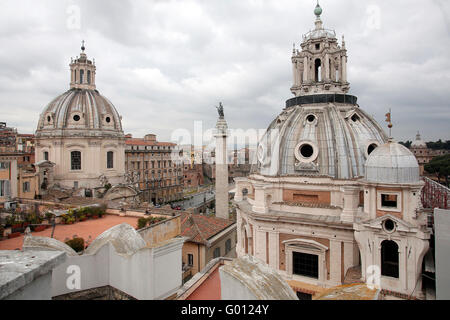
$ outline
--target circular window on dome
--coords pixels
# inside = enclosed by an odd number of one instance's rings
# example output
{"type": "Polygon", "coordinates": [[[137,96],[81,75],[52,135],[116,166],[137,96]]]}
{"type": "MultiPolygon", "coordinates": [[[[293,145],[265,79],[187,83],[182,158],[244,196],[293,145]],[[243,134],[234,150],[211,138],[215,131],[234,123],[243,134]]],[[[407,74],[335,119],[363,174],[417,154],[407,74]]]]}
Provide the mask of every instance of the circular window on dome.
{"type": "Polygon", "coordinates": [[[360,117],[355,113],[351,118],[353,122],[358,122],[356,121],[360,120],[360,117]]]}
{"type": "Polygon", "coordinates": [[[73,118],[73,120],[77,122],[81,120],[79,119],[81,119],[79,115],[74,115],[73,118]]]}
{"type": "Polygon", "coordinates": [[[316,120],[316,116],[311,114],[306,117],[308,118],[306,118],[309,123],[312,123],[316,120]]]}
{"type": "Polygon", "coordinates": [[[49,116],[47,116],[47,122],[51,123],[49,122],[51,122],[51,117],[49,116]]]}
{"type": "Polygon", "coordinates": [[[304,144],[304,145],[300,147],[300,153],[303,157],[307,159],[311,158],[314,152],[314,150],[312,146],[308,144],[304,144]]]}
{"type": "Polygon", "coordinates": [[[396,227],[396,226],[395,222],[390,219],[388,219],[383,222],[383,227],[386,232],[391,233],[395,231],[396,227]]]}
{"type": "Polygon", "coordinates": [[[298,144],[295,150],[295,157],[300,161],[304,163],[310,163],[316,160],[318,156],[318,149],[316,145],[314,143],[310,142],[303,142],[299,144],[298,144]]]}
{"type": "Polygon", "coordinates": [[[110,117],[106,117],[105,120],[108,124],[109,123],[111,122],[111,118],[110,117]]]}

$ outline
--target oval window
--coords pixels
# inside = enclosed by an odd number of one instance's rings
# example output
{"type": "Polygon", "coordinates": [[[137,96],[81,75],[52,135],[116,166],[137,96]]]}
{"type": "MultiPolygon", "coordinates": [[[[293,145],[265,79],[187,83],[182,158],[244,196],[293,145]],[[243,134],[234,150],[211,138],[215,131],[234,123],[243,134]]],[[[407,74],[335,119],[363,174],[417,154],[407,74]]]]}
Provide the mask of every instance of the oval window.
{"type": "Polygon", "coordinates": [[[389,232],[393,232],[395,229],[395,224],[391,219],[387,219],[387,221],[386,219],[383,225],[385,230],[385,231],[389,232]]]}
{"type": "Polygon", "coordinates": [[[108,123],[112,122],[111,121],[111,118],[110,117],[106,117],[105,121],[108,123]]]}
{"type": "Polygon", "coordinates": [[[312,146],[308,144],[305,144],[300,147],[300,154],[305,158],[311,158],[314,152],[314,150],[312,146]]]}
{"type": "Polygon", "coordinates": [[[307,121],[310,123],[314,122],[316,118],[314,115],[308,115],[307,117],[307,121]]]}
{"type": "Polygon", "coordinates": [[[79,115],[74,115],[73,120],[77,122],[81,120],[79,119],[81,119],[79,115]]]}
{"type": "Polygon", "coordinates": [[[47,121],[50,122],[51,122],[51,117],[49,116],[47,116],[47,121]]]}

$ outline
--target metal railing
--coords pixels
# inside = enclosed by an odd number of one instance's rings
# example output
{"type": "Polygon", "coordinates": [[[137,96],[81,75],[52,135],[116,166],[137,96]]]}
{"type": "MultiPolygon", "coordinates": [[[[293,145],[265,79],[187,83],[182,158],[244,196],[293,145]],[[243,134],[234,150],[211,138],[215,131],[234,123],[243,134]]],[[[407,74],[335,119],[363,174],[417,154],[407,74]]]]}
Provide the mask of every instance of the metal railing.
{"type": "Polygon", "coordinates": [[[436,208],[445,209],[450,209],[450,189],[426,177],[424,177],[425,186],[422,190],[421,198],[423,207],[432,209],[436,208]]]}

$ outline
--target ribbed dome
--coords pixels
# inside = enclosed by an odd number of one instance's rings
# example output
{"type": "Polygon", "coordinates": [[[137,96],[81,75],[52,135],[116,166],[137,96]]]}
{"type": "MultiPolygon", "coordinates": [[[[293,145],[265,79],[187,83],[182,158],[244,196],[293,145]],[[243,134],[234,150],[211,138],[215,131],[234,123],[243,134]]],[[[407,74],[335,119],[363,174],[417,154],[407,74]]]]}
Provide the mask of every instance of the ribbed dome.
{"type": "Polygon", "coordinates": [[[100,94],[97,90],[77,89],[74,88],[59,96],[49,103],[40,116],[37,131],[37,136],[44,136],[56,134],[63,136],[79,135],[86,136],[112,136],[123,135],[121,119],[117,111],[111,102],[100,94]]]}
{"type": "MultiPolygon", "coordinates": [[[[345,103],[319,103],[323,99],[330,100],[328,96],[315,96],[316,102],[286,108],[270,125],[266,134],[260,142],[257,149],[258,163],[258,172],[263,175],[271,176],[288,175],[311,176],[327,176],[338,179],[350,179],[364,176],[364,165],[369,154],[378,146],[384,144],[387,139],[381,127],[368,115],[355,104],[345,103]]],[[[356,97],[339,95],[331,97],[336,101],[342,99],[356,101],[356,97]]]]}
{"type": "Polygon", "coordinates": [[[420,181],[419,172],[419,166],[416,157],[404,146],[391,141],[386,144],[377,148],[369,157],[366,164],[366,179],[368,182],[383,183],[416,183],[420,181]]]}

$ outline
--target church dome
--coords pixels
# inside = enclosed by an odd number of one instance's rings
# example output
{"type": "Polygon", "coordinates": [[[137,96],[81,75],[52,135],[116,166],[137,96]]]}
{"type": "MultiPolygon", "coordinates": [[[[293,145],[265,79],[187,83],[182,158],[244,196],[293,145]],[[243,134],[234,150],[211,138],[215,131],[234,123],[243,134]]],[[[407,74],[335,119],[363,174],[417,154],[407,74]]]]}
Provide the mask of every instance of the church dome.
{"type": "Polygon", "coordinates": [[[361,109],[357,103],[357,97],[347,94],[350,88],[347,78],[347,53],[344,40],[340,46],[334,33],[323,35],[325,31],[319,16],[316,20],[316,29],[304,37],[300,46],[301,51],[294,49],[292,58],[293,84],[291,91],[295,97],[286,101],[286,107],[282,112],[270,125],[266,133],[260,141],[257,148],[258,165],[253,171],[265,176],[305,176],[328,177],[335,179],[353,179],[364,177],[366,159],[372,151],[388,140],[383,130],[373,118],[361,109]],[[317,36],[317,41],[311,38],[317,36]]]}
{"type": "Polygon", "coordinates": [[[98,136],[123,134],[120,116],[111,102],[100,94],[97,90],[76,89],[72,89],[59,96],[49,103],[40,116],[38,127],[37,134],[43,136],[47,134],[58,132],[62,135],[72,135],[76,131],[85,135],[89,135],[98,136]]]}
{"type": "Polygon", "coordinates": [[[374,119],[357,106],[355,96],[337,95],[322,95],[298,97],[286,103],[296,104],[287,108],[272,122],[259,144],[257,149],[258,165],[259,174],[270,176],[296,175],[301,176],[326,176],[337,179],[350,179],[364,176],[364,165],[368,156],[380,145],[384,144],[387,138],[384,132],[374,119]],[[315,99],[314,103],[310,101],[301,101],[307,98],[315,99]],[[332,97],[335,102],[326,102],[332,97]]]}
{"type": "Polygon", "coordinates": [[[416,158],[412,152],[402,145],[392,141],[377,148],[369,157],[366,163],[366,181],[377,183],[392,183],[396,184],[403,183],[416,183],[420,181],[419,172],[419,166],[416,158]]]}
{"type": "Polygon", "coordinates": [[[113,104],[96,90],[95,80],[96,72],[95,62],[90,61],[84,52],[85,47],[83,43],[81,55],[70,63],[71,75],[70,90],[57,97],[48,104],[43,111],[40,116],[36,133],[37,137],[54,136],[93,136],[97,137],[108,136],[123,136],[123,132],[121,122],[121,118],[113,104]]]}

